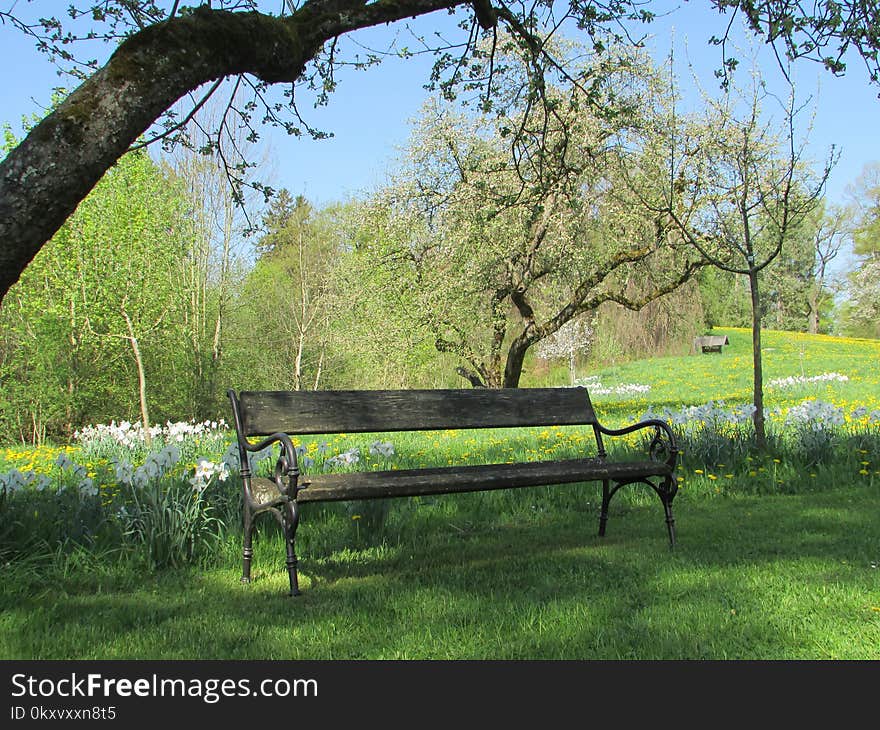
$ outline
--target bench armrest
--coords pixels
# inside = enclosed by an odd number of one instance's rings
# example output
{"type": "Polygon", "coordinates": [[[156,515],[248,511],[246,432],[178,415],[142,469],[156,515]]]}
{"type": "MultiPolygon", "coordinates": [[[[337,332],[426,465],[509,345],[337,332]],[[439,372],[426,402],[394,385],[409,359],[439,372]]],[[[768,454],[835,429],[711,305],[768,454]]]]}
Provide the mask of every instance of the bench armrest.
{"type": "Polygon", "coordinates": [[[665,421],[658,419],[647,419],[620,429],[609,429],[597,423],[596,427],[598,432],[611,436],[619,436],[628,434],[644,428],[654,428],[654,434],[650,442],[648,449],[651,460],[664,461],[674,470],[677,460],[678,450],[672,429],[665,421]]]}
{"type": "Polygon", "coordinates": [[[280,432],[269,435],[263,440],[256,444],[251,444],[239,435],[238,440],[240,447],[246,451],[259,452],[275,443],[280,443],[281,449],[275,466],[273,480],[282,495],[292,497],[296,495],[299,472],[297,453],[288,434],[280,432]],[[287,476],[288,484],[284,484],[283,478],[287,476]]]}

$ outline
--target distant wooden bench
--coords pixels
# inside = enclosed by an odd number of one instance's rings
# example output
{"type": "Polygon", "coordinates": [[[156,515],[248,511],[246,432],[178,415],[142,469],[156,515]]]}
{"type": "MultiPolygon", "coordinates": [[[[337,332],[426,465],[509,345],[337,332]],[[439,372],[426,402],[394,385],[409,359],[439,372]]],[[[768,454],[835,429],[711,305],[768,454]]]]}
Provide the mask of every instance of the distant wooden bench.
{"type": "Polygon", "coordinates": [[[694,339],[694,347],[695,351],[700,351],[704,354],[713,353],[721,353],[723,346],[730,345],[727,336],[719,335],[706,335],[704,336],[699,336],[694,339]]]}
{"type": "Polygon", "coordinates": [[[675,476],[677,449],[671,428],[663,420],[647,420],[619,429],[608,429],[599,424],[586,390],[582,388],[480,389],[461,390],[337,391],[229,391],[239,448],[244,496],[243,582],[250,582],[254,520],[262,513],[272,513],[284,529],[291,595],[299,595],[295,541],[300,503],[404,497],[596,481],[603,481],[603,492],[598,534],[604,536],[610,501],[620,487],[636,482],[646,484],[658,494],[663,505],[670,546],[675,544],[672,503],[678,487],[675,476]],[[592,427],[596,443],[596,454],[582,458],[550,461],[453,466],[371,472],[303,474],[290,436],[348,433],[361,433],[572,425],[592,427]],[[620,436],[647,428],[647,458],[639,461],[609,461],[602,436],[620,436]],[[256,477],[250,470],[247,456],[278,442],[281,448],[272,478],[256,477]],[[263,438],[252,445],[249,438],[263,438]]]}

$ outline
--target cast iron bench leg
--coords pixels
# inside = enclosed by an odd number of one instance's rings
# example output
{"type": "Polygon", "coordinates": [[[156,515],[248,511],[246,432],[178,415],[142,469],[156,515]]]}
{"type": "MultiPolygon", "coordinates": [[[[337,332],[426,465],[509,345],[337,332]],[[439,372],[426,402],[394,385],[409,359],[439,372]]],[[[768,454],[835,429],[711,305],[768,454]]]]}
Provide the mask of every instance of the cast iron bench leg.
{"type": "Polygon", "coordinates": [[[297,562],[295,551],[295,534],[297,529],[299,518],[298,504],[294,500],[287,503],[286,507],[282,510],[287,555],[286,564],[289,576],[290,586],[289,596],[297,596],[301,594],[298,585],[297,562]]]}
{"type": "Polygon", "coordinates": [[[605,534],[606,526],[607,522],[610,498],[610,485],[609,480],[603,480],[603,493],[599,524],[599,530],[598,535],[602,538],[605,534]]]}
{"type": "Polygon", "coordinates": [[[253,517],[250,510],[246,505],[244,511],[244,528],[243,551],[243,568],[241,580],[242,583],[249,583],[251,574],[251,565],[253,553],[252,546],[252,539],[254,524],[253,517]]]}
{"type": "Polygon", "coordinates": [[[663,497],[661,497],[663,503],[671,548],[675,548],[675,523],[672,510],[672,503],[674,492],[674,485],[673,478],[667,480],[665,486],[665,492],[663,497]]]}

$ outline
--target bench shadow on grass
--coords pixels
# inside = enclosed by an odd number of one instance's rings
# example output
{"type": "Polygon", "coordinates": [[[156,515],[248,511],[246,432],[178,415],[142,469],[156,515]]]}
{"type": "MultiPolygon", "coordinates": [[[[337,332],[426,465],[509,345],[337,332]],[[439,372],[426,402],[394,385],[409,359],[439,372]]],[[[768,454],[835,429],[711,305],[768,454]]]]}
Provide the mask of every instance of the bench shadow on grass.
{"type": "MultiPolygon", "coordinates": [[[[678,501],[678,544],[674,553],[668,549],[663,521],[654,504],[613,511],[606,539],[597,538],[594,516],[571,516],[543,524],[510,524],[453,539],[426,534],[424,541],[355,561],[330,557],[302,559],[304,593],[296,599],[285,597],[286,579],[279,556],[257,569],[251,586],[237,584],[237,568],[159,576],[152,585],[132,590],[61,590],[17,603],[12,612],[29,616],[23,630],[3,639],[8,656],[23,658],[307,659],[398,658],[808,658],[839,654],[834,643],[821,645],[828,632],[870,633],[874,649],[854,645],[848,658],[879,658],[880,633],[875,615],[825,622],[816,605],[810,607],[813,624],[788,627],[797,611],[774,601],[797,601],[798,591],[787,599],[779,585],[763,585],[764,568],[784,566],[771,582],[803,581],[803,595],[853,582],[857,588],[870,585],[868,550],[880,544],[874,496],[871,511],[863,501],[846,510],[843,499],[816,494],[786,497],[786,508],[762,511],[760,498],[737,500],[740,509],[720,511],[712,500],[678,501]],[[77,656],[60,655],[52,636],[65,635],[62,645],[83,647],[77,656]]],[[[865,601],[880,603],[876,593],[865,601]]]]}

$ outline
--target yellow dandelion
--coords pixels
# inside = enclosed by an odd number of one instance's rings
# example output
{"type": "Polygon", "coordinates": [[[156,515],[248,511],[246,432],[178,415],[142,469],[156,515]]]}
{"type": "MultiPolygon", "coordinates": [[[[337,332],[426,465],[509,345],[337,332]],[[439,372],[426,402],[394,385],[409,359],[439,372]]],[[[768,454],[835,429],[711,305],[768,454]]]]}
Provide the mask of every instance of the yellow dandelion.
{"type": "Polygon", "coordinates": [[[700,475],[704,474],[704,471],[700,469],[695,469],[697,470],[694,470],[696,474],[700,474],[700,475]]]}

